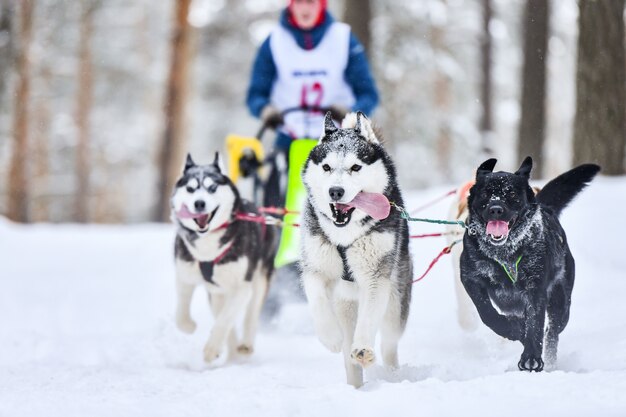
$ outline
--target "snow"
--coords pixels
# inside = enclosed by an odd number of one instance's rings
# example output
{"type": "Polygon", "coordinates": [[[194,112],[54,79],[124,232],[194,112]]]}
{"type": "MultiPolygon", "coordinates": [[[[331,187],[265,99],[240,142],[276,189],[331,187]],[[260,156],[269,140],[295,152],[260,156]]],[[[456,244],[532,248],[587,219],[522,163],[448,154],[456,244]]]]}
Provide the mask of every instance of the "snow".
{"type": "MultiPolygon", "coordinates": [[[[0,220],[0,416],[248,416],[277,416],[486,415],[525,416],[530,415],[626,415],[626,317],[623,296],[626,292],[624,245],[620,231],[626,199],[626,178],[598,178],[563,214],[562,221],[578,266],[570,323],[561,338],[558,370],[533,375],[516,370],[521,344],[502,340],[482,325],[474,333],[466,333],[457,326],[452,271],[449,258],[443,258],[426,278],[414,287],[412,307],[407,330],[400,344],[401,369],[392,373],[377,365],[366,373],[366,385],[358,390],[346,385],[341,356],[327,352],[314,336],[305,303],[288,303],[272,323],[265,325],[257,341],[256,352],[250,359],[205,366],[201,352],[212,322],[204,293],[196,291],[192,312],[200,327],[192,336],[181,334],[174,326],[174,285],[172,253],[173,228],[169,225],[111,226],[46,225],[21,226],[0,220]]],[[[438,238],[412,241],[416,275],[421,274],[446,243],[438,238]]],[[[409,193],[407,208],[417,207],[447,192],[450,186],[409,193]]],[[[448,210],[449,200],[420,213],[424,217],[442,218],[448,210]]],[[[432,225],[412,224],[412,231],[423,233],[442,229],[432,225]]]]}

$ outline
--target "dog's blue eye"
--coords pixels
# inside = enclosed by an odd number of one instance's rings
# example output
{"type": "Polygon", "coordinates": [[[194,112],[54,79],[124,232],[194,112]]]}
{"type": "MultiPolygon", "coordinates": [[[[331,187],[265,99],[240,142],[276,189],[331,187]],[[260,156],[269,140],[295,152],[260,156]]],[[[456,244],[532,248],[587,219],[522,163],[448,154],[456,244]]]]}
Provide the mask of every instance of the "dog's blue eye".
{"type": "Polygon", "coordinates": [[[356,164],[355,164],[351,167],[351,171],[356,172],[360,171],[362,167],[360,165],[356,164]]]}
{"type": "Polygon", "coordinates": [[[328,164],[324,164],[322,167],[324,171],[329,172],[331,169],[329,165],[328,164]]]}

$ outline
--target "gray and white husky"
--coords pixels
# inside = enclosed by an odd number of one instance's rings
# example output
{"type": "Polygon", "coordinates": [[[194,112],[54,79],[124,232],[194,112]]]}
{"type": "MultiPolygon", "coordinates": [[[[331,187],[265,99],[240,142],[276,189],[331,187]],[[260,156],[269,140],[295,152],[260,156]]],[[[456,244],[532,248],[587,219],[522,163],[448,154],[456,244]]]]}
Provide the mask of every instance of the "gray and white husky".
{"type": "Polygon", "coordinates": [[[302,224],[302,279],[319,339],[332,352],[343,351],[348,383],[356,387],[363,385],[363,369],[375,362],[374,344],[376,335],[380,329],[383,364],[392,368],[398,367],[397,345],[406,325],[411,295],[412,263],[409,251],[408,226],[395,210],[389,213],[389,200],[401,206],[403,201],[396,179],[395,167],[380,143],[369,121],[361,112],[348,115],[338,130],[327,113],[325,120],[325,128],[318,145],[312,150],[303,170],[302,175],[307,192],[302,224]]]}
{"type": "Polygon", "coordinates": [[[235,186],[227,176],[223,175],[218,163],[220,156],[216,153],[214,163],[207,165],[196,165],[189,154],[182,175],[178,180],[171,199],[172,219],[178,227],[175,242],[176,285],[178,298],[175,322],[180,330],[189,333],[195,332],[196,325],[190,316],[190,303],[194,289],[201,284],[208,291],[210,304],[214,317],[214,324],[204,350],[204,360],[210,363],[219,356],[224,345],[228,345],[229,357],[239,354],[245,355],[253,353],[254,341],[261,309],[273,271],[273,261],[277,246],[277,234],[273,227],[268,227],[256,222],[242,220],[241,215],[251,217],[260,216],[253,204],[241,199],[235,186]],[[235,330],[236,319],[245,311],[242,339],[237,338],[235,330]]]}

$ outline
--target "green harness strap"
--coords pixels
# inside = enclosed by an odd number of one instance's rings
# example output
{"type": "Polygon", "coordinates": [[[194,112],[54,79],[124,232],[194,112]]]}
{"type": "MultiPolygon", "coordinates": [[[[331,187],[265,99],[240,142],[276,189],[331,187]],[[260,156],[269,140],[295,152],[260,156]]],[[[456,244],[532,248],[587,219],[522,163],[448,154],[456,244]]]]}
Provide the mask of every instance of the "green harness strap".
{"type": "Polygon", "coordinates": [[[518,267],[519,263],[521,260],[523,255],[520,255],[516,261],[514,267],[515,265],[515,269],[513,275],[512,272],[512,268],[510,269],[503,263],[499,261],[498,262],[502,267],[506,274],[513,284],[517,283],[518,271],[518,267]]]}

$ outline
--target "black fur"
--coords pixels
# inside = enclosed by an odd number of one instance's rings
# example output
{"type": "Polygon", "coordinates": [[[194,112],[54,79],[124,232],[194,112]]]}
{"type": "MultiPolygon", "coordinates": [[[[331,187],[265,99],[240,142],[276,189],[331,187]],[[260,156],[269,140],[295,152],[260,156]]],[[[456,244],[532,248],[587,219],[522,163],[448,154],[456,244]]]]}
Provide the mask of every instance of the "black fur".
{"type": "Polygon", "coordinates": [[[599,172],[600,167],[594,164],[583,164],[557,177],[548,183],[537,195],[537,200],[542,206],[551,208],[556,215],[560,215],[562,209],[566,207],[573,199],[594,177],[599,172]]]}
{"type": "Polygon", "coordinates": [[[563,208],[592,180],[600,168],[596,165],[582,165],[563,174],[548,183],[536,197],[528,183],[533,160],[527,157],[516,173],[492,172],[497,160],[493,159],[484,162],[477,171],[475,184],[470,190],[468,201],[469,213],[468,224],[469,228],[464,237],[464,249],[460,259],[461,280],[484,323],[500,336],[521,342],[525,346],[518,364],[519,370],[540,371],[544,368],[543,356],[552,364],[556,359],[558,337],[568,323],[571,298],[575,274],[575,264],[558,217],[563,208]],[[487,222],[495,220],[509,222],[509,234],[503,242],[495,241],[486,233],[487,222]],[[547,316],[548,325],[544,335],[544,323],[547,316]]]}

